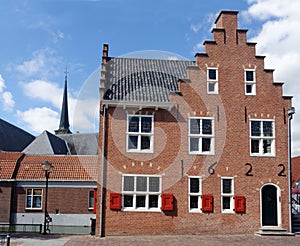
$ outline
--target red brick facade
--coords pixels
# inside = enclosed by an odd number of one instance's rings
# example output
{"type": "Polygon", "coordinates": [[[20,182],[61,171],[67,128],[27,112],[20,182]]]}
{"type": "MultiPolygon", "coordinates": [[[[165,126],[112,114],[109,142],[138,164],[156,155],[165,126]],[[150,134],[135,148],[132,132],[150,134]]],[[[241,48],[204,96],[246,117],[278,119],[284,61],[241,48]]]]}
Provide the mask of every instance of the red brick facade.
{"type": "MultiPolygon", "coordinates": [[[[204,42],[205,53],[196,54],[196,66],[187,68],[188,79],[178,82],[179,91],[170,94],[170,101],[175,106],[170,110],[158,108],[148,108],[114,107],[101,104],[99,150],[102,155],[101,165],[104,179],[99,179],[99,183],[105,186],[102,192],[104,199],[98,198],[97,221],[97,234],[106,235],[182,234],[219,233],[255,233],[262,225],[262,186],[269,185],[276,188],[277,200],[277,227],[288,229],[289,225],[287,168],[288,124],[287,110],[291,105],[291,97],[282,97],[282,84],[273,82],[273,71],[264,69],[264,57],[256,55],[255,44],[246,42],[246,31],[237,29],[237,12],[223,11],[218,18],[213,32],[213,41],[204,42]],[[162,187],[162,194],[173,194],[174,200],[172,211],[149,212],[127,211],[110,209],[110,193],[122,193],[122,174],[161,175],[162,187]],[[127,114],[154,115],[153,153],[133,153],[126,151],[127,114]],[[211,155],[189,154],[189,117],[210,117],[214,123],[214,153],[211,155]],[[274,121],[275,146],[274,155],[267,157],[254,156],[250,154],[250,121],[255,120],[270,120],[274,121]],[[207,195],[213,196],[213,210],[209,212],[189,213],[188,177],[202,177],[202,198],[207,195]],[[233,178],[234,195],[245,198],[245,211],[226,213],[221,211],[221,177],[233,178]],[[207,67],[217,68],[218,78],[218,94],[207,94],[207,67]],[[245,69],[251,69],[256,72],[255,95],[245,95],[245,69]],[[283,164],[285,168],[284,176],[279,174],[282,168],[279,164],[283,164]]],[[[105,68],[104,66],[101,83],[105,80],[105,68]]],[[[101,185],[97,188],[101,192],[101,185]]]]}

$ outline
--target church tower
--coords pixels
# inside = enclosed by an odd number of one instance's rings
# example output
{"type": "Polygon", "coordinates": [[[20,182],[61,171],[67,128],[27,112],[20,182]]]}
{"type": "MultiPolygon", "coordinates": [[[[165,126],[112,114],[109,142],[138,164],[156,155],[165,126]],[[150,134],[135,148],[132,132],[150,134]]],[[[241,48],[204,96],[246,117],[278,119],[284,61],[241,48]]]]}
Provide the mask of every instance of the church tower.
{"type": "Polygon", "coordinates": [[[67,73],[68,75],[67,68],[65,74],[65,79],[64,88],[62,105],[61,112],[61,116],[60,120],[59,129],[54,131],[56,135],[61,134],[68,134],[72,133],[69,128],[70,127],[69,123],[68,108],[68,103],[67,86],[67,73]]]}

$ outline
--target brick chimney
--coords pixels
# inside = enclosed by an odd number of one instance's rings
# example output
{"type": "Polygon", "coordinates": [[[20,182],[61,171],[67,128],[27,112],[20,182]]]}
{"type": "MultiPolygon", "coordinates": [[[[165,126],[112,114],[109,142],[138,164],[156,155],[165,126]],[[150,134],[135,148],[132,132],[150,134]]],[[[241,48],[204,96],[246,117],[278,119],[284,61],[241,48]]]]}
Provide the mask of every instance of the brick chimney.
{"type": "Polygon", "coordinates": [[[238,16],[238,11],[221,11],[215,22],[216,25],[216,29],[215,27],[212,32],[213,32],[214,40],[218,43],[222,42],[231,44],[233,43],[237,43],[237,35],[238,23],[238,19],[237,14],[238,16]]]}

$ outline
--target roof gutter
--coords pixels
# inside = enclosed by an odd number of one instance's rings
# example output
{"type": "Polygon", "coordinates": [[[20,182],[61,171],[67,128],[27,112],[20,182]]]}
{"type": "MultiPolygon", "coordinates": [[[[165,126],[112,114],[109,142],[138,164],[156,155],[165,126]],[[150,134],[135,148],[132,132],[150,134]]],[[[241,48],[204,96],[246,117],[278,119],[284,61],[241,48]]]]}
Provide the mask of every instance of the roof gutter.
{"type": "Polygon", "coordinates": [[[105,105],[105,107],[121,107],[125,109],[128,108],[140,108],[138,109],[147,108],[153,108],[156,110],[161,109],[165,109],[169,111],[175,106],[175,104],[170,102],[155,102],[137,101],[133,101],[115,100],[103,100],[103,105],[105,105]]]}

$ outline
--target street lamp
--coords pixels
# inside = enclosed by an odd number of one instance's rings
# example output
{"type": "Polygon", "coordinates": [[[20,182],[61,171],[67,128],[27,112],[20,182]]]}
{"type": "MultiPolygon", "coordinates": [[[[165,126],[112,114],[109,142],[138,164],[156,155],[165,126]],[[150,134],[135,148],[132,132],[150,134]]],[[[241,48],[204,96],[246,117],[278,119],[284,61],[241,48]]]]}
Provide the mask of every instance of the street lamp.
{"type": "Polygon", "coordinates": [[[291,188],[292,190],[291,183],[292,172],[291,167],[291,121],[295,113],[295,109],[296,108],[292,107],[288,109],[288,193],[289,199],[288,197],[289,209],[289,227],[291,234],[292,232],[292,199],[291,188]]]}
{"type": "Polygon", "coordinates": [[[52,170],[52,163],[46,161],[42,163],[42,168],[45,172],[46,182],[46,193],[45,202],[44,219],[44,230],[43,234],[47,234],[46,225],[48,222],[49,224],[48,217],[49,217],[47,209],[48,197],[48,182],[50,174],[50,173],[52,170]]]}

